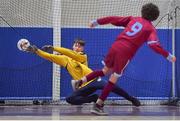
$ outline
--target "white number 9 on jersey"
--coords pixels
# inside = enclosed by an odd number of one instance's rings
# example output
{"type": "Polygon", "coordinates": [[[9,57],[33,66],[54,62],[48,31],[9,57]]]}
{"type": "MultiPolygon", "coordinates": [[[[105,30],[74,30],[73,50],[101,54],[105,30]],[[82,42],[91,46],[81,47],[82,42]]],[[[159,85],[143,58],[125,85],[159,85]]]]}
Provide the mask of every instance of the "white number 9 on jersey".
{"type": "Polygon", "coordinates": [[[126,34],[129,36],[133,36],[139,32],[140,30],[141,32],[142,27],[143,27],[141,23],[137,22],[133,24],[131,28],[131,31],[127,31],[126,34]]]}

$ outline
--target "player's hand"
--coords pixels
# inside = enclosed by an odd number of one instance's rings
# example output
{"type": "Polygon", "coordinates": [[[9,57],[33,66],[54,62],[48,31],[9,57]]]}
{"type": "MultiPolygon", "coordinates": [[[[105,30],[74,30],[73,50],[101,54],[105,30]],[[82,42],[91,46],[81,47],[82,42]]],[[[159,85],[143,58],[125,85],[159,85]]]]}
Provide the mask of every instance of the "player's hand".
{"type": "Polygon", "coordinates": [[[90,28],[94,28],[93,24],[90,22],[89,25],[90,28]]]}
{"type": "Polygon", "coordinates": [[[46,52],[52,53],[53,51],[53,46],[51,45],[44,45],[41,49],[46,52]]]}
{"type": "Polygon", "coordinates": [[[26,50],[26,52],[36,53],[36,52],[38,49],[36,45],[30,45],[26,50]]]}
{"type": "Polygon", "coordinates": [[[89,24],[90,29],[91,28],[95,28],[94,27],[98,26],[97,20],[92,20],[89,24]]]}
{"type": "Polygon", "coordinates": [[[172,57],[172,61],[170,62],[175,62],[176,61],[176,57],[174,57],[176,56],[172,57]]]}
{"type": "Polygon", "coordinates": [[[175,62],[176,61],[176,57],[174,55],[170,54],[169,54],[167,58],[167,60],[169,60],[171,62],[175,62]]]}

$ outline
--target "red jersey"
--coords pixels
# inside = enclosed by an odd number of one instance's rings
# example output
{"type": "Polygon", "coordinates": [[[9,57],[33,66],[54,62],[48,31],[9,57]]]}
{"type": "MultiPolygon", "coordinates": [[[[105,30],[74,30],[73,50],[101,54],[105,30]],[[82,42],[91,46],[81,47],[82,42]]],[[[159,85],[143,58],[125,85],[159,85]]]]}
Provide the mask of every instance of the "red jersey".
{"type": "Polygon", "coordinates": [[[156,52],[164,56],[164,57],[168,57],[169,53],[161,47],[157,34],[155,27],[153,26],[151,22],[141,17],[134,17],[130,16],[126,17],[110,16],[111,17],[106,17],[98,19],[97,18],[97,23],[101,25],[107,24],[111,24],[117,26],[121,26],[125,27],[123,31],[117,36],[116,41],[112,44],[112,48],[127,54],[130,58],[133,57],[137,50],[138,50],[146,41],[150,48],[151,48],[156,52]]]}

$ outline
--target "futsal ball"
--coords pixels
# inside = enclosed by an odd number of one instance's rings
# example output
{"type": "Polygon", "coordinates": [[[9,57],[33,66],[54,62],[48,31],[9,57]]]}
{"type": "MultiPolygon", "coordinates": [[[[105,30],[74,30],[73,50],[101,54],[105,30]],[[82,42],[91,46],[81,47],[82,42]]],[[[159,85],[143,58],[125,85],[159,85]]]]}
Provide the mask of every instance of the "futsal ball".
{"type": "Polygon", "coordinates": [[[18,49],[22,51],[26,51],[26,49],[30,46],[30,42],[26,39],[20,39],[17,44],[18,49]]]}

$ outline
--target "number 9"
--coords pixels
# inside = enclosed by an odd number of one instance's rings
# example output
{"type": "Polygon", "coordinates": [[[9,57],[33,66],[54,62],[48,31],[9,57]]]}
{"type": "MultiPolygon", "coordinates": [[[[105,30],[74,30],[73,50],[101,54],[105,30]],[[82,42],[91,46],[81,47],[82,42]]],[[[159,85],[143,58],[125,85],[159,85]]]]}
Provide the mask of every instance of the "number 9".
{"type": "Polygon", "coordinates": [[[140,30],[141,32],[142,27],[143,27],[141,23],[137,22],[136,23],[132,25],[131,29],[131,33],[130,31],[128,31],[125,33],[129,36],[133,36],[139,32],[140,30]]]}

